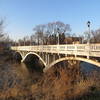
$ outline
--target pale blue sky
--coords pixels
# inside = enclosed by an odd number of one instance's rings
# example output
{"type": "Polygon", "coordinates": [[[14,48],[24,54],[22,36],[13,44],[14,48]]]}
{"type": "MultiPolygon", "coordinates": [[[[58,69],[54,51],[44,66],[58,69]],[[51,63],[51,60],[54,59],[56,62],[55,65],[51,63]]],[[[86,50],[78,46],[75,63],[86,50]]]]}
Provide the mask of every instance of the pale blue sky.
{"type": "Polygon", "coordinates": [[[72,33],[81,34],[86,30],[87,30],[86,22],[89,20],[92,22],[91,28],[94,29],[100,28],[100,0],[0,0],[0,17],[5,17],[6,19],[6,31],[9,32],[10,37],[16,40],[17,39],[23,37],[23,36],[32,34],[33,32],[32,30],[35,25],[42,24],[46,24],[49,22],[57,21],[61,21],[65,23],[66,24],[70,24],[70,25],[72,29],[72,33]]]}

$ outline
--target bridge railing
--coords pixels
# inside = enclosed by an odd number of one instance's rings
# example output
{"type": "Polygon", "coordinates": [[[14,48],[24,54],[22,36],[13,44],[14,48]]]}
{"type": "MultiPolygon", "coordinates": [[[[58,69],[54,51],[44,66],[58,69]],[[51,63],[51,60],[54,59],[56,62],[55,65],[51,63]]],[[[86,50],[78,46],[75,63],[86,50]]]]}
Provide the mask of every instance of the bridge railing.
{"type": "Polygon", "coordinates": [[[26,51],[41,52],[54,53],[65,54],[78,55],[87,56],[91,56],[100,57],[100,44],[89,44],[91,45],[87,44],[68,44],[66,45],[46,45],[32,46],[18,46],[10,47],[14,50],[19,51],[26,51]]]}

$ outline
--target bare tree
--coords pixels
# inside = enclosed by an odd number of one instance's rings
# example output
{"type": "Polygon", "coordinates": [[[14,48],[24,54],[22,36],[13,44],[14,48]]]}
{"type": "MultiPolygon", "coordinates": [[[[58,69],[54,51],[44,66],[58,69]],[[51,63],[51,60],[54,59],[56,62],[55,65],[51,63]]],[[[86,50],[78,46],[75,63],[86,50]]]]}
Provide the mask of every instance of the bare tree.
{"type": "Polygon", "coordinates": [[[12,43],[13,42],[9,37],[7,34],[7,33],[4,32],[4,27],[5,29],[4,24],[4,20],[2,18],[0,21],[0,48],[8,49],[12,43]]]}
{"type": "Polygon", "coordinates": [[[91,30],[90,35],[89,32],[85,31],[87,32],[84,32],[84,36],[85,34],[84,39],[84,43],[88,43],[87,42],[89,38],[90,43],[100,43],[100,29],[96,29],[98,30],[91,30]]]}
{"type": "Polygon", "coordinates": [[[47,26],[47,33],[50,34],[57,34],[57,32],[61,33],[65,33],[65,34],[70,31],[71,31],[70,25],[69,24],[65,24],[62,22],[58,21],[56,22],[48,23],[47,26]]]}
{"type": "Polygon", "coordinates": [[[66,35],[66,32],[70,32],[71,30],[71,29],[69,24],[65,24],[62,22],[58,21],[54,24],[56,24],[56,31],[60,33],[65,33],[66,35]],[[59,29],[59,30],[58,31],[58,29],[59,29]]]}
{"type": "Polygon", "coordinates": [[[36,45],[37,39],[36,40],[36,35],[34,34],[33,33],[30,37],[30,41],[31,45],[36,45]]]}
{"type": "MultiPolygon", "coordinates": [[[[64,44],[64,41],[66,36],[71,30],[70,25],[68,24],[64,24],[63,22],[57,21],[58,22],[54,22],[47,24],[47,32],[46,32],[48,35],[50,39],[49,38],[49,43],[50,41],[51,40],[55,43],[52,44],[56,44],[57,42],[57,38],[59,34],[59,42],[60,44],[64,44]],[[51,39],[51,38],[52,38],[53,39],[51,39]],[[53,40],[54,39],[56,40],[53,40]]],[[[52,43],[50,43],[50,44],[51,44],[52,43]]]]}
{"type": "Polygon", "coordinates": [[[57,39],[58,35],[57,37],[58,33],[60,35],[60,39],[59,40],[61,41],[59,41],[62,45],[64,43],[64,39],[66,35],[66,33],[67,35],[69,31],[70,33],[71,29],[69,24],[64,24],[63,22],[57,21],[58,22],[53,22],[43,25],[37,25],[33,30],[35,31],[35,35],[37,38],[37,44],[56,44],[57,43],[57,39]]]}
{"type": "Polygon", "coordinates": [[[33,29],[35,32],[36,37],[37,36],[38,45],[41,44],[43,44],[44,33],[45,25],[38,25],[33,29]]]}
{"type": "Polygon", "coordinates": [[[3,41],[4,39],[4,30],[3,32],[4,24],[4,20],[0,20],[0,41],[3,41]]]}
{"type": "Polygon", "coordinates": [[[91,42],[94,43],[100,43],[100,29],[98,29],[94,31],[91,31],[92,35],[91,42]]]}

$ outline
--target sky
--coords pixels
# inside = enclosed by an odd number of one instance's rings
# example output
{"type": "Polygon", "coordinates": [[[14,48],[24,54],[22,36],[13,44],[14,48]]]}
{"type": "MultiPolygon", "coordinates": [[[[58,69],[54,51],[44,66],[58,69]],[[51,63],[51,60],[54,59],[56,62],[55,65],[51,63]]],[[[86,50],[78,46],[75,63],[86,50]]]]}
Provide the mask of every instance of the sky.
{"type": "Polygon", "coordinates": [[[24,37],[24,36],[33,34],[33,30],[32,29],[37,25],[42,24],[46,24],[50,22],[61,21],[66,24],[70,24],[72,31],[72,33],[80,34],[81,35],[87,30],[87,26],[86,24],[88,20],[91,21],[91,29],[95,29],[93,30],[100,28],[100,0],[0,0],[0,18],[4,18],[5,20],[5,31],[8,32],[9,35],[11,39],[17,40],[20,38],[24,37]]]}

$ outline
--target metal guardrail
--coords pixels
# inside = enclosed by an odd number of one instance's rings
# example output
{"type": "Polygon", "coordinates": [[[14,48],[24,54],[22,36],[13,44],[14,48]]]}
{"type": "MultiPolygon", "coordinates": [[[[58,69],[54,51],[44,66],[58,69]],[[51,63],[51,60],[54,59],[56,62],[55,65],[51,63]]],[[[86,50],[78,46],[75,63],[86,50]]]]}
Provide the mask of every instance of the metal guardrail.
{"type": "Polygon", "coordinates": [[[76,55],[87,56],[100,57],[100,44],[68,44],[66,45],[46,45],[32,46],[15,46],[11,47],[12,50],[21,51],[28,51],[41,52],[54,53],[65,54],[76,55]]]}

